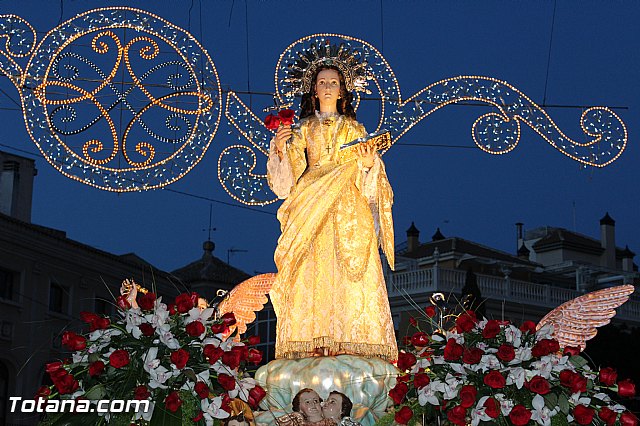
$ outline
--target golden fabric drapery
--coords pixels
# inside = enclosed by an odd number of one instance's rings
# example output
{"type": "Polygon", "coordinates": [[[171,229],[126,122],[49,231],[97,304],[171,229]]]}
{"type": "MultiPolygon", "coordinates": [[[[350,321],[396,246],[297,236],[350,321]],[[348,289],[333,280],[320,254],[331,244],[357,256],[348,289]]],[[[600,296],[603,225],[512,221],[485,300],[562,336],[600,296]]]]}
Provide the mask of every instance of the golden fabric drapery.
{"type": "Polygon", "coordinates": [[[373,212],[378,215],[380,243],[391,265],[393,265],[393,226],[391,212],[393,194],[382,164],[376,169],[375,182],[367,182],[356,161],[339,164],[337,153],[340,145],[366,135],[365,128],[354,120],[342,117],[330,121],[312,117],[301,121],[299,130],[295,132],[287,151],[295,184],[290,194],[277,212],[282,232],[274,257],[279,271],[269,294],[277,317],[276,358],[296,358],[308,356],[317,348],[326,348],[332,353],[347,353],[366,356],[378,356],[389,360],[397,358],[397,349],[378,248],[378,240],[374,224],[373,212]],[[361,191],[364,185],[375,185],[373,200],[368,200],[361,191]],[[370,201],[376,205],[371,209],[370,201]]]}

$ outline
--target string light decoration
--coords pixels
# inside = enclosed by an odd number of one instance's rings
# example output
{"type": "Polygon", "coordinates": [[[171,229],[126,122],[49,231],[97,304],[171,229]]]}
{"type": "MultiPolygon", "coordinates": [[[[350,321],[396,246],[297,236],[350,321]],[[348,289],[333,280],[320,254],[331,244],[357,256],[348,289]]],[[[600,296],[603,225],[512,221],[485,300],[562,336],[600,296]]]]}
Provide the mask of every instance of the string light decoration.
{"type": "MultiPolygon", "coordinates": [[[[462,102],[480,102],[498,110],[483,114],[473,124],[471,129],[473,141],[482,150],[491,154],[505,154],[517,147],[521,134],[521,123],[525,124],[560,152],[585,166],[604,167],[616,160],[625,149],[628,137],[625,123],[608,107],[592,107],[585,110],[580,117],[580,126],[587,139],[581,142],[568,137],[541,107],[509,83],[491,77],[473,76],[460,76],[441,80],[426,87],[403,101],[397,78],[385,58],[375,47],[363,40],[341,34],[321,33],[303,37],[286,47],[277,62],[274,79],[276,104],[299,109],[300,98],[296,97],[287,83],[289,67],[299,61],[301,57],[328,43],[338,46],[342,43],[351,50],[359,61],[367,63],[366,75],[373,76],[368,87],[374,91],[368,99],[380,101],[374,133],[383,129],[390,131],[393,144],[423,119],[444,106],[462,102]]],[[[269,189],[264,175],[253,172],[258,161],[254,148],[265,155],[260,160],[265,163],[270,140],[274,135],[234,92],[227,95],[225,115],[231,125],[237,132],[238,143],[222,151],[218,163],[218,177],[223,187],[231,197],[245,204],[264,205],[278,201],[269,189]]],[[[354,104],[356,111],[367,95],[354,92],[354,104]]]]}
{"type": "Polygon", "coordinates": [[[180,179],[200,161],[215,135],[221,118],[222,102],[219,79],[215,66],[208,54],[192,34],[153,14],[126,6],[88,10],[48,31],[36,47],[36,32],[28,22],[16,15],[0,15],[0,38],[6,38],[4,48],[0,48],[0,70],[10,78],[20,93],[25,123],[30,136],[47,161],[65,176],[96,188],[117,192],[136,191],[163,187],[180,179]],[[15,60],[30,56],[24,70],[15,60]]]}

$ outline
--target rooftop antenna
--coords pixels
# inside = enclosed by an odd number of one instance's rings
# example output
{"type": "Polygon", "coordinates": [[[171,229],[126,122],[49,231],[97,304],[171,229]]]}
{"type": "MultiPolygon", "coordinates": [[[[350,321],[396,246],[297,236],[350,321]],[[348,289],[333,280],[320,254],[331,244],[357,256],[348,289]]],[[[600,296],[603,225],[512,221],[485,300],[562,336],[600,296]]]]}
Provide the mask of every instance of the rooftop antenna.
{"type": "Polygon", "coordinates": [[[210,204],[209,219],[209,225],[208,229],[203,229],[203,231],[207,230],[208,232],[208,241],[211,241],[211,232],[217,230],[216,228],[212,227],[212,204],[210,204]]]}

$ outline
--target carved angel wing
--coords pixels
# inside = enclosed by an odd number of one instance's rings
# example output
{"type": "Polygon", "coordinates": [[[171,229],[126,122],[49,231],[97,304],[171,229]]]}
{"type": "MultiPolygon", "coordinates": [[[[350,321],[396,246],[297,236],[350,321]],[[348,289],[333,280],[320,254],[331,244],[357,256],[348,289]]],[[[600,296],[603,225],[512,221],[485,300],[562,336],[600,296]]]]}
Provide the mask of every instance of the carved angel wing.
{"type": "Polygon", "coordinates": [[[236,326],[238,331],[238,335],[245,333],[248,325],[256,319],[256,312],[260,311],[268,300],[266,296],[269,291],[276,276],[275,272],[258,275],[253,277],[240,283],[232,289],[218,306],[218,310],[220,315],[230,312],[234,313],[236,320],[236,326]]]}
{"type": "Polygon", "coordinates": [[[634,285],[624,285],[591,292],[566,302],[548,313],[537,325],[537,330],[547,324],[554,325],[554,336],[559,342],[561,347],[572,346],[578,346],[584,351],[587,341],[596,336],[598,327],[608,324],[616,313],[615,309],[626,302],[635,289],[634,285]]]}

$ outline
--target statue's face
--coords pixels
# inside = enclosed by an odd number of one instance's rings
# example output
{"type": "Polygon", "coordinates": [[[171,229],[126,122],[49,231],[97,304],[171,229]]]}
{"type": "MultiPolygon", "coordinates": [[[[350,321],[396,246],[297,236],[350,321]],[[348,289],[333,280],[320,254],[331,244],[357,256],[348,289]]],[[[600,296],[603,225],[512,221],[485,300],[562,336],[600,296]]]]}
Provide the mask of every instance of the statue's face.
{"type": "Polygon", "coordinates": [[[314,391],[303,393],[300,397],[300,410],[304,416],[307,421],[312,422],[317,422],[323,419],[322,414],[319,395],[314,391]]]}
{"type": "Polygon", "coordinates": [[[315,90],[321,106],[328,106],[333,107],[330,109],[335,109],[340,93],[340,76],[339,72],[333,69],[323,69],[318,74],[316,80],[315,90]]]}
{"type": "Polygon", "coordinates": [[[339,422],[342,417],[342,407],[343,399],[341,395],[334,394],[330,394],[326,401],[323,404],[322,409],[322,413],[325,418],[330,418],[338,422],[339,422]]]}

